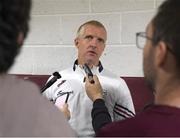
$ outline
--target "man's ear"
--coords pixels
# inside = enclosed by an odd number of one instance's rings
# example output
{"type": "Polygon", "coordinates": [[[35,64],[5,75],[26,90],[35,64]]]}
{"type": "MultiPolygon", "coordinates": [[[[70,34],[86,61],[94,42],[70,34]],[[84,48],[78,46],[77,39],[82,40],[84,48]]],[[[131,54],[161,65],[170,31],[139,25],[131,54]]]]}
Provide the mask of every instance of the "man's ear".
{"type": "Polygon", "coordinates": [[[75,38],[74,43],[77,48],[79,47],[78,43],[79,44],[78,38],[75,38]]]}
{"type": "Polygon", "coordinates": [[[21,46],[23,45],[24,39],[24,34],[21,32],[20,32],[17,39],[17,43],[21,46]]]}
{"type": "Polygon", "coordinates": [[[162,41],[160,41],[156,47],[155,59],[157,67],[158,66],[163,66],[167,59],[168,50],[166,44],[162,41]]]}

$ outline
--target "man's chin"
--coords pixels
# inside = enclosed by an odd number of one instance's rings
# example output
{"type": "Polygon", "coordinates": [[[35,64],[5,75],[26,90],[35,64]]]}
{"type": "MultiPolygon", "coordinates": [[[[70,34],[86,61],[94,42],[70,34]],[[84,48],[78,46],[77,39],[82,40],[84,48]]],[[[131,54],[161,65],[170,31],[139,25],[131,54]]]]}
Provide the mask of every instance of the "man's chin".
{"type": "Polygon", "coordinates": [[[95,59],[91,58],[87,58],[89,59],[86,59],[85,63],[86,61],[86,63],[91,65],[95,65],[96,61],[95,63],[95,59]]]}

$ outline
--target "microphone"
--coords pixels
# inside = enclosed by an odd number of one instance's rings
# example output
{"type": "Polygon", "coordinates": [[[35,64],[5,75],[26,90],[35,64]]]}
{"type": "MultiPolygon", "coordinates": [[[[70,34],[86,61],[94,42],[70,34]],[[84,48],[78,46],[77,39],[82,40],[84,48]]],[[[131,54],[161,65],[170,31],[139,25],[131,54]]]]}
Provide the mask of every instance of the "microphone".
{"type": "Polygon", "coordinates": [[[83,67],[84,70],[87,75],[90,82],[90,83],[94,83],[93,74],[91,71],[91,70],[87,64],[85,63],[83,67]]]}
{"type": "Polygon", "coordinates": [[[54,77],[45,84],[41,89],[41,93],[42,93],[48,88],[52,85],[57,81],[57,79],[61,78],[61,76],[58,72],[54,72],[53,75],[54,77]]]}

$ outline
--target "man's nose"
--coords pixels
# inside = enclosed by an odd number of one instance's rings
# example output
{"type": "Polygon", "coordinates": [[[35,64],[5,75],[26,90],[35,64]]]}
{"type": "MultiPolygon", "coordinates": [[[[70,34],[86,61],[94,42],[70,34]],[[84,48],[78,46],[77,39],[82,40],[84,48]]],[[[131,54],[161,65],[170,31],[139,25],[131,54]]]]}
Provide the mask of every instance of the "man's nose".
{"type": "Polygon", "coordinates": [[[98,42],[97,38],[93,38],[90,44],[92,46],[96,48],[98,44],[98,42]]]}

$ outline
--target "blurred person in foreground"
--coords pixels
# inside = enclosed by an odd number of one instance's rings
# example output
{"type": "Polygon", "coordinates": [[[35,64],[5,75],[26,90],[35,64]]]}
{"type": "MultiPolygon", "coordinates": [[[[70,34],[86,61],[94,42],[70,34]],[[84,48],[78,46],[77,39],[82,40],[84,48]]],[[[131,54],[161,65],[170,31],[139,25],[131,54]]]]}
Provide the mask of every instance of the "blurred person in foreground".
{"type": "Polygon", "coordinates": [[[30,137],[39,136],[43,137],[48,136],[74,136],[74,132],[72,131],[65,118],[63,114],[54,106],[40,94],[40,91],[37,86],[30,82],[22,80],[12,75],[7,75],[7,72],[14,62],[16,55],[19,53],[24,40],[26,38],[28,31],[28,25],[30,18],[31,0],[0,0],[0,107],[1,111],[0,116],[0,137],[11,137],[9,136],[17,137],[30,137]]]}
{"type": "Polygon", "coordinates": [[[139,114],[134,117],[120,122],[120,121],[110,123],[111,119],[107,109],[104,103],[101,86],[98,80],[97,76],[94,76],[95,83],[91,84],[87,79],[86,84],[87,96],[93,101],[92,120],[93,126],[96,132],[96,136],[164,136],[180,136],[180,130],[179,132],[180,124],[180,0],[166,0],[160,6],[157,13],[148,25],[145,32],[140,32],[136,34],[137,40],[137,46],[143,50],[143,65],[144,75],[146,80],[151,88],[155,90],[155,99],[154,104],[143,112],[139,114]]]}

